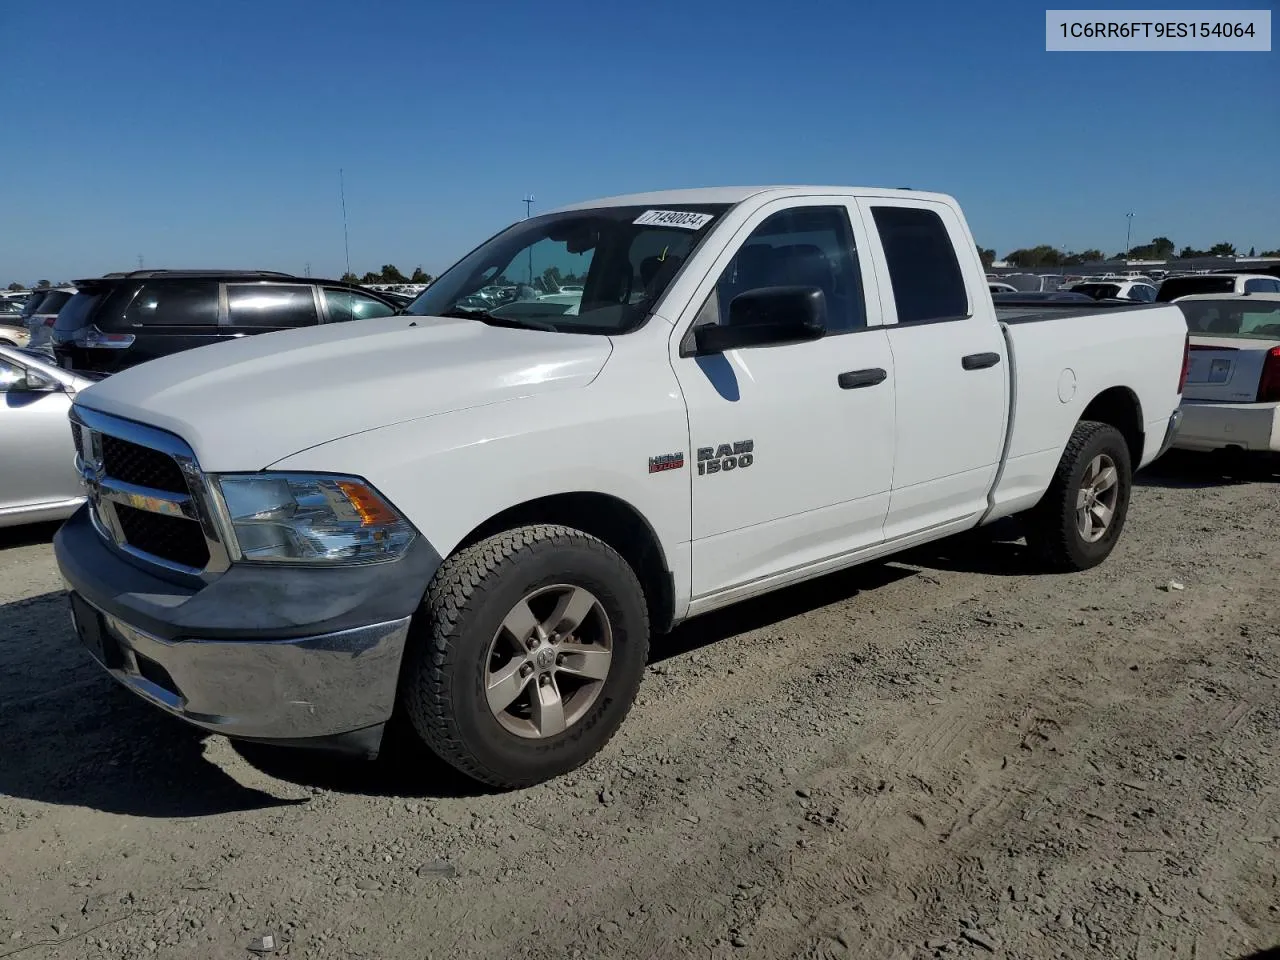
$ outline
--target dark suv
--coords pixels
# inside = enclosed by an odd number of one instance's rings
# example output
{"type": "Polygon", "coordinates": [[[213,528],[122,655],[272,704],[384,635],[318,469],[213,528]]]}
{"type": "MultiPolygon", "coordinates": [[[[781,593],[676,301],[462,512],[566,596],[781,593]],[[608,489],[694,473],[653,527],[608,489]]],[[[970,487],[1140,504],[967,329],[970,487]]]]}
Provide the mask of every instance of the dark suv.
{"type": "Polygon", "coordinates": [[[54,352],[61,367],[110,374],[158,357],[233,338],[324,323],[393,315],[399,307],[377,294],[349,284],[266,271],[141,270],[76,281],[77,293],[59,311],[53,332],[54,352]]]}

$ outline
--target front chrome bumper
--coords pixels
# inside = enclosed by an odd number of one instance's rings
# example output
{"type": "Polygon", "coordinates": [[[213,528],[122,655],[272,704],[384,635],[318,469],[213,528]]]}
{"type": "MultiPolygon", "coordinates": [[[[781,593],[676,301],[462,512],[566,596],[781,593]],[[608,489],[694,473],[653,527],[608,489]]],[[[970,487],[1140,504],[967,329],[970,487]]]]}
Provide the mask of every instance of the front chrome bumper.
{"type": "Polygon", "coordinates": [[[100,665],[119,683],[154,705],[199,727],[229,736],[278,741],[294,741],[333,737],[387,722],[394,707],[399,669],[411,617],[331,633],[277,640],[163,640],[101,610],[73,592],[72,617],[77,633],[100,665]]]}

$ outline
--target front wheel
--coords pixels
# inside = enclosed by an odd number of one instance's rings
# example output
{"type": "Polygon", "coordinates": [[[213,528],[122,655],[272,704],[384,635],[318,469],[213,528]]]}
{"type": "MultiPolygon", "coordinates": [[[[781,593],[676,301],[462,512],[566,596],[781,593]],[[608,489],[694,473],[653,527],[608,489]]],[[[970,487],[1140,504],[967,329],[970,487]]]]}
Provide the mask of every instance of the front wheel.
{"type": "Polygon", "coordinates": [[[507,531],[478,542],[447,559],[433,579],[415,622],[402,679],[401,699],[416,733],[437,755],[467,775],[500,789],[529,786],[575,769],[600,751],[620,726],[634,701],[647,659],[649,631],[645,596],[631,566],[604,542],[581,531],[557,525],[535,525],[507,531]]]}
{"type": "Polygon", "coordinates": [[[1028,545],[1050,569],[1061,571],[1081,571],[1099,565],[1113,551],[1125,523],[1132,487],[1132,468],[1128,446],[1123,436],[1115,427],[1099,422],[1081,421],[1076,427],[1063,453],[1051,484],[1040,502],[1025,518],[1028,545]]]}

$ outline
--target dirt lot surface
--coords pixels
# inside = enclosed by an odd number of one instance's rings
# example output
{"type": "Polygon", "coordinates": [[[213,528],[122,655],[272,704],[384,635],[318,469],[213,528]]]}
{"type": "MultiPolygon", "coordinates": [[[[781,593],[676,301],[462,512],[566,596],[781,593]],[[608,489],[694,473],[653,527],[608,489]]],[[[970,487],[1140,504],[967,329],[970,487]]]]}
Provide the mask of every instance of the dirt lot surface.
{"type": "Polygon", "coordinates": [[[406,746],[369,765],[207,739],[120,691],[76,648],[49,545],[50,528],[0,533],[0,959],[101,957],[243,958],[253,938],[271,934],[279,956],[345,958],[788,957],[837,958],[995,957],[1237,958],[1280,943],[1280,486],[1274,479],[1237,484],[1175,463],[1143,478],[1120,549],[1102,568],[1079,576],[1028,576],[1017,544],[963,538],[791,590],[693,623],[658,643],[635,710],[607,751],[575,776],[515,794],[483,794],[406,746]]]}

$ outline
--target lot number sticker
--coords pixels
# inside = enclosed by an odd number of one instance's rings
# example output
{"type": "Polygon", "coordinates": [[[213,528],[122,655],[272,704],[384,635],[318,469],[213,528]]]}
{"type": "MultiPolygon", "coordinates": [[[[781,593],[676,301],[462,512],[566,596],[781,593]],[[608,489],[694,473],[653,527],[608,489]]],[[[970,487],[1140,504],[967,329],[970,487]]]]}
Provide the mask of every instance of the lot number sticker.
{"type": "Polygon", "coordinates": [[[667,210],[648,210],[634,220],[633,224],[654,225],[683,228],[696,231],[700,229],[714,217],[710,214],[667,210]]]}

